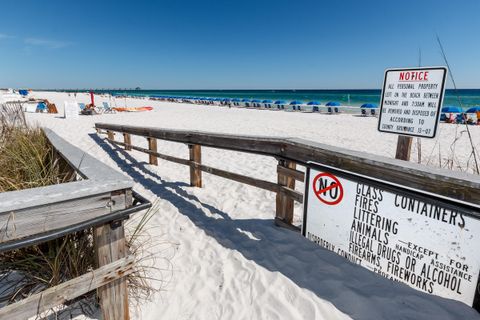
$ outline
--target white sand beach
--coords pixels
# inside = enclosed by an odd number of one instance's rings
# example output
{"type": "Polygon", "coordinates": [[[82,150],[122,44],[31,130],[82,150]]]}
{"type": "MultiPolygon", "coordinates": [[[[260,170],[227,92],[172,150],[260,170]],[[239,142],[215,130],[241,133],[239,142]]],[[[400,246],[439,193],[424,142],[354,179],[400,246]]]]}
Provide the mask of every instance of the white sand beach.
{"type": "MultiPolygon", "coordinates": [[[[187,167],[160,160],[158,166],[148,165],[148,155],[135,151],[125,152],[107,143],[95,131],[94,124],[98,122],[222,133],[302,138],[335,146],[393,158],[398,136],[377,132],[377,118],[346,114],[335,115],[246,109],[161,102],[138,98],[116,99],[115,103],[120,107],[153,106],[154,110],[147,112],[106,114],[62,119],[64,101],[91,102],[87,93],[71,94],[56,92],[32,92],[31,96],[46,99],[56,104],[60,114],[27,113],[28,121],[51,129],[74,145],[135,180],[135,190],[153,201],[158,201],[158,212],[149,223],[150,251],[156,257],[154,277],[163,280],[160,291],[148,302],[132,310],[133,319],[153,320],[160,319],[429,319],[480,319],[478,312],[461,303],[428,295],[380,277],[308,241],[297,233],[274,226],[275,194],[204,173],[202,189],[188,186],[189,172],[187,167]]],[[[464,126],[440,123],[436,139],[421,139],[422,163],[430,166],[451,165],[456,170],[473,172],[471,149],[464,126]]],[[[204,147],[201,159],[206,165],[276,182],[276,160],[271,158],[204,147]]],[[[159,152],[184,158],[188,157],[188,148],[182,144],[158,141],[159,152]]],[[[480,126],[470,126],[473,143],[480,150],[480,126]]],[[[294,224],[301,224],[302,205],[296,203],[294,224]]],[[[133,137],[133,144],[144,147],[148,144],[144,138],[133,137]]],[[[418,161],[416,139],[412,153],[412,161],[418,161]]],[[[110,101],[108,97],[95,96],[96,102],[110,101]]],[[[304,184],[298,183],[296,188],[301,191],[304,184]]]]}

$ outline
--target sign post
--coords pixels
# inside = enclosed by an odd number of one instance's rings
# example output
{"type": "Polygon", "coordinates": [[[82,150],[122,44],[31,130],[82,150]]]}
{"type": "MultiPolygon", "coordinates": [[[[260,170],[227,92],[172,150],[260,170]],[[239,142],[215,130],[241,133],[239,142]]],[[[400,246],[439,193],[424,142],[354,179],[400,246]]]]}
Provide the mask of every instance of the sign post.
{"type": "Polygon", "coordinates": [[[349,260],[386,278],[404,283],[415,289],[431,294],[460,301],[470,306],[474,304],[480,269],[480,251],[476,249],[480,236],[479,208],[450,199],[442,198],[398,185],[331,167],[311,163],[307,166],[304,216],[302,234],[315,243],[344,257],[349,260]]]}
{"type": "Polygon", "coordinates": [[[399,134],[396,153],[396,159],[409,160],[412,141],[412,136],[427,138],[434,138],[436,134],[441,109],[443,101],[447,71],[446,67],[424,67],[420,68],[392,69],[386,70],[382,92],[378,130],[384,132],[399,134]]]}

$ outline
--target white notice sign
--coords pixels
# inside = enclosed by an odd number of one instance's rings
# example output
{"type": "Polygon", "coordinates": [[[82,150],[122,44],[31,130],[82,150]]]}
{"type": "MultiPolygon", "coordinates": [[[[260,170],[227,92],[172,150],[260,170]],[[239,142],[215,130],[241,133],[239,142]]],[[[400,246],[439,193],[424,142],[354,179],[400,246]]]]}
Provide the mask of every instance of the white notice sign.
{"type": "Polygon", "coordinates": [[[474,299],[480,267],[480,252],[477,247],[480,240],[480,221],[467,215],[465,207],[456,207],[453,202],[438,201],[432,197],[425,198],[418,194],[395,188],[398,192],[393,192],[392,186],[330,169],[315,166],[307,171],[303,233],[308,239],[386,278],[402,282],[420,291],[461,301],[471,306],[474,299]]]}
{"type": "Polygon", "coordinates": [[[378,126],[379,131],[405,135],[432,138],[435,136],[443,100],[447,70],[445,67],[424,67],[426,68],[404,69],[392,69],[386,70],[382,92],[380,114],[378,126]]]}
{"type": "Polygon", "coordinates": [[[64,118],[78,118],[79,116],[79,112],[80,110],[77,102],[67,101],[65,101],[64,104],[64,118]]]}

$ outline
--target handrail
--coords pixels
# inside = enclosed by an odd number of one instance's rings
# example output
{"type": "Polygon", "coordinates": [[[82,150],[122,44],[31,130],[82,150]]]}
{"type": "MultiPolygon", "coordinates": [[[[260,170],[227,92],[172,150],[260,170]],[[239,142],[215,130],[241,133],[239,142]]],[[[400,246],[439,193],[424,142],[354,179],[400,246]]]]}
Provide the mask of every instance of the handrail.
{"type": "Polygon", "coordinates": [[[69,171],[84,180],[36,188],[0,193],[0,252],[26,247],[92,227],[98,268],[93,272],[115,272],[114,276],[106,274],[104,279],[85,285],[84,279],[89,275],[83,275],[47,290],[33,295],[28,298],[0,309],[0,315],[8,315],[14,318],[29,318],[67,300],[72,299],[97,288],[104,319],[128,319],[128,296],[126,275],[134,262],[132,257],[127,257],[128,253],[123,224],[130,214],[151,207],[150,202],[132,190],[133,180],[114,170],[66,141],[47,128],[43,130],[55,151],[55,157],[62,158],[70,165],[69,171]],[[76,291],[67,290],[67,286],[83,286],[83,288],[76,291]],[[47,295],[52,295],[52,299],[42,300],[47,295]],[[29,308],[30,303],[36,308],[29,308]]]}
{"type": "Polygon", "coordinates": [[[414,163],[346,149],[302,139],[284,137],[277,138],[261,136],[234,135],[195,131],[176,130],[101,123],[96,123],[94,127],[98,130],[104,130],[194,145],[258,154],[283,159],[304,165],[310,162],[315,162],[394,183],[457,200],[457,201],[480,205],[480,176],[457,171],[453,171],[431,167],[414,163]]]}

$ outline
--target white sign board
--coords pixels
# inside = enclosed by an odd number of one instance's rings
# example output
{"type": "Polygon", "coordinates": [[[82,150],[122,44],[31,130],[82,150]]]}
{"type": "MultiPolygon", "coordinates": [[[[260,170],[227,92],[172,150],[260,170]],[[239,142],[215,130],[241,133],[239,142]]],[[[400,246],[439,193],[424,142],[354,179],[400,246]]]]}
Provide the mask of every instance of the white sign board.
{"type": "Polygon", "coordinates": [[[308,239],[386,278],[404,283],[420,291],[464,302],[471,306],[474,299],[480,267],[480,252],[477,247],[480,242],[480,221],[466,214],[467,210],[463,207],[457,207],[448,201],[439,201],[431,196],[427,197],[413,191],[409,191],[400,187],[329,168],[314,165],[307,170],[304,221],[302,232],[308,239]]]}
{"type": "Polygon", "coordinates": [[[67,101],[65,101],[64,104],[64,118],[78,118],[80,110],[77,102],[67,101]]]}
{"type": "Polygon", "coordinates": [[[379,131],[411,136],[431,138],[435,136],[443,100],[447,70],[445,67],[425,67],[427,68],[405,69],[392,69],[386,70],[385,75],[381,99],[381,104],[378,128],[379,131]]]}

